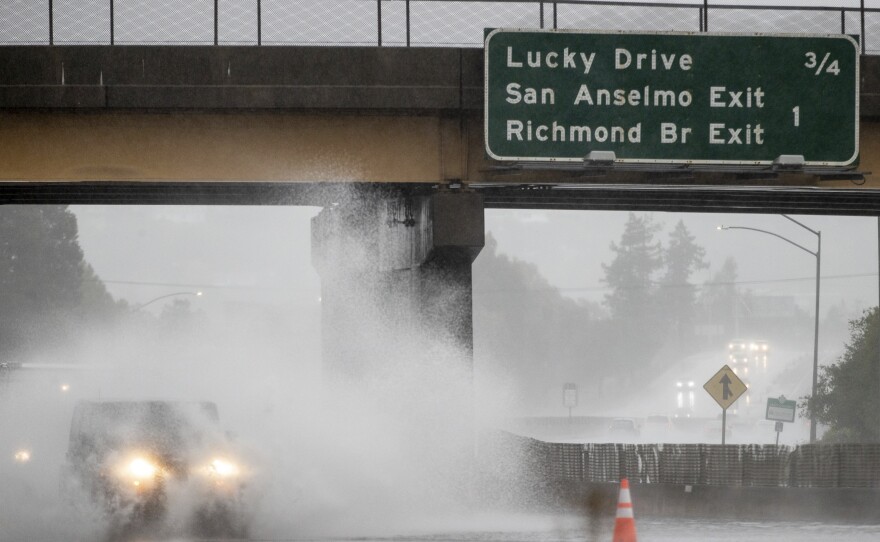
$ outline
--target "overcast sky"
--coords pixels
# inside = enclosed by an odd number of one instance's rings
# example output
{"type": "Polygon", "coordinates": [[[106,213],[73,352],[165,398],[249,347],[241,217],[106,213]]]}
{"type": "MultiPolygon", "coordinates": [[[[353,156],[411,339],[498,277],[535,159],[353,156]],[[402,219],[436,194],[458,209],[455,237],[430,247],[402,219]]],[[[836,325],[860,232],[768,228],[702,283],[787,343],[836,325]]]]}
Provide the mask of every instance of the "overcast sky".
{"type": "MultiPolygon", "coordinates": [[[[285,304],[291,302],[317,302],[319,291],[318,277],[310,261],[310,219],[319,209],[304,207],[244,206],[72,206],[78,219],[80,242],[87,258],[113,295],[127,300],[134,305],[145,303],[156,297],[174,292],[203,291],[204,297],[192,301],[202,307],[215,308],[226,302],[251,302],[257,304],[285,304]]],[[[164,303],[156,303],[151,309],[160,310],[164,303]]]]}
{"type": "MultiPolygon", "coordinates": [[[[609,263],[613,257],[609,243],[619,241],[628,212],[540,211],[512,211],[494,210],[487,212],[487,228],[498,239],[500,251],[537,264],[549,281],[570,295],[601,301],[604,292],[602,263],[609,263]]],[[[741,286],[757,293],[794,295],[804,307],[812,307],[815,283],[815,257],[769,235],[747,231],[717,231],[717,225],[754,227],[777,233],[811,250],[816,250],[816,236],[778,215],[668,213],[652,213],[654,221],[667,225],[656,238],[665,243],[673,226],[681,219],[701,246],[706,247],[706,258],[712,266],[693,277],[696,284],[709,280],[728,256],[737,259],[741,286]]],[[[795,216],[797,220],[822,233],[822,294],[823,306],[842,301],[858,306],[877,305],[877,221],[873,218],[845,217],[795,216]]]]}
{"type": "MultiPolygon", "coordinates": [[[[113,294],[137,305],[161,295],[181,291],[205,290],[206,297],[197,301],[208,308],[220,302],[243,301],[264,304],[316,301],[321,283],[310,261],[310,219],[319,209],[304,207],[73,206],[79,222],[80,242],[88,259],[113,294]]],[[[501,253],[535,264],[551,284],[571,296],[601,301],[605,292],[601,264],[612,261],[611,242],[618,242],[627,218],[627,212],[487,210],[487,229],[496,239],[501,253]]],[[[742,287],[760,294],[794,295],[799,304],[810,311],[813,305],[815,260],[811,255],[768,235],[747,231],[717,231],[717,224],[753,227],[775,232],[814,251],[815,236],[778,215],[748,215],[653,213],[654,221],[665,225],[657,240],[665,242],[675,222],[682,219],[699,244],[705,247],[711,267],[694,277],[696,284],[710,279],[728,256],[737,259],[742,287]]],[[[854,310],[877,304],[877,222],[876,218],[801,216],[795,218],[822,233],[822,310],[842,301],[854,310]]]]}

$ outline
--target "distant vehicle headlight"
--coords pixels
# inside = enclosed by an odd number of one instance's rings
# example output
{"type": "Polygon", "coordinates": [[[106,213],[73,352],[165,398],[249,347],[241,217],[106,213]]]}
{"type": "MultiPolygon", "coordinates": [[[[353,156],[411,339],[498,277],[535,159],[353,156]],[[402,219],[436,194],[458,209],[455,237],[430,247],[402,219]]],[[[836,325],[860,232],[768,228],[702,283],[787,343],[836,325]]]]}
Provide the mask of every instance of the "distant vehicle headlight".
{"type": "Polygon", "coordinates": [[[17,451],[14,455],[14,461],[17,463],[27,463],[31,460],[31,455],[30,450],[22,449],[17,451]]]}
{"type": "Polygon", "coordinates": [[[226,479],[235,477],[240,474],[240,469],[238,465],[228,460],[220,458],[214,458],[204,469],[207,475],[216,478],[226,479]]]}

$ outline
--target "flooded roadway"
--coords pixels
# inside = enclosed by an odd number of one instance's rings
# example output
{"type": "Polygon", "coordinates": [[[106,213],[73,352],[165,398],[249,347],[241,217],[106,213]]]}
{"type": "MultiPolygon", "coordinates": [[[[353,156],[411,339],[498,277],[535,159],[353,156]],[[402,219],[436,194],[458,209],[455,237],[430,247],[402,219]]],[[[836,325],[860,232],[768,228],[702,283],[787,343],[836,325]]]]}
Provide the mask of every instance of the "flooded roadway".
{"type": "MultiPolygon", "coordinates": [[[[516,515],[454,519],[444,525],[430,525],[431,519],[425,524],[388,533],[365,536],[299,536],[293,533],[286,535],[276,532],[264,532],[256,525],[253,536],[245,540],[267,542],[388,542],[411,541],[438,542],[608,542],[612,541],[613,520],[594,530],[580,518],[566,517],[516,515]]],[[[747,541],[850,542],[875,541],[880,539],[880,525],[862,525],[771,521],[685,520],[636,517],[637,538],[643,542],[703,541],[738,542],[747,541]]],[[[70,537],[55,526],[19,531],[22,537],[3,538],[9,542],[39,540],[43,542],[93,542],[93,538],[70,537]]],[[[127,542],[195,542],[207,539],[148,537],[127,542]]]]}
{"type": "MultiPolygon", "coordinates": [[[[802,522],[766,522],[658,519],[658,518],[636,518],[638,540],[645,542],[699,541],[774,541],[778,542],[793,541],[817,542],[822,541],[875,541],[880,539],[880,525],[863,525],[829,524],[802,522]]],[[[270,539],[279,540],[327,542],[334,541],[400,541],[405,540],[435,542],[610,542],[612,538],[613,522],[602,526],[598,533],[578,518],[539,516],[513,516],[475,519],[472,528],[452,529],[427,532],[416,530],[391,536],[336,538],[308,538],[270,539]],[[482,521],[487,523],[483,526],[477,525],[482,521]]]]}

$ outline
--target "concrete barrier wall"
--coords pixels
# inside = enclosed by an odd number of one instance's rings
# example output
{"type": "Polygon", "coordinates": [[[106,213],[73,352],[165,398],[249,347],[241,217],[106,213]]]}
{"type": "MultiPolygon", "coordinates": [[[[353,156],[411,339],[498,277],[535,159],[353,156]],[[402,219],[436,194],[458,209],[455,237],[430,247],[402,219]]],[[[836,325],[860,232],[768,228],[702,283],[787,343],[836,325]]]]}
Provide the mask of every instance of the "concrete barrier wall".
{"type": "MultiPolygon", "coordinates": [[[[880,491],[863,488],[813,488],[808,490],[789,487],[757,487],[630,483],[635,518],[653,518],[701,519],[748,521],[782,521],[849,522],[867,524],[880,523],[880,491]]],[[[557,484],[546,497],[544,505],[593,518],[614,518],[619,490],[619,483],[578,482],[566,481],[557,484]]]]}

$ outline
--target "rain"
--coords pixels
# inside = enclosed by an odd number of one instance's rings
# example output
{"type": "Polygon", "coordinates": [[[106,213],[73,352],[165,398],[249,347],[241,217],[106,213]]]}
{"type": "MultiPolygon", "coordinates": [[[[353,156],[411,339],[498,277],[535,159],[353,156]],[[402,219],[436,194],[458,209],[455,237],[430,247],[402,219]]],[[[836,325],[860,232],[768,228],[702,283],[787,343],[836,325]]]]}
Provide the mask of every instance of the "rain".
{"type": "MultiPolygon", "coordinates": [[[[343,1],[322,3],[182,2],[173,11],[163,0],[55,3],[28,2],[0,6],[0,53],[0,119],[7,127],[0,150],[0,351],[0,541],[371,540],[551,541],[718,540],[876,540],[880,533],[879,455],[880,232],[869,150],[849,170],[787,154],[763,165],[733,161],[669,164],[627,162],[625,146],[585,151],[574,142],[637,144],[650,140],[658,118],[625,118],[635,105],[675,112],[696,109],[700,92],[672,86],[578,83],[581,111],[616,107],[599,125],[508,118],[507,140],[571,144],[573,155],[556,161],[495,154],[488,143],[490,91],[477,82],[489,57],[475,54],[492,28],[626,28],[700,37],[705,32],[842,34],[855,63],[810,50],[795,68],[828,95],[832,79],[875,52],[875,3],[785,1],[771,11],[697,2],[612,3],[343,1]],[[389,61],[417,47],[448,60],[436,67],[389,61]],[[392,73],[418,72],[417,83],[372,79],[389,66],[392,73]],[[108,49],[106,60],[70,63],[91,46],[108,49]],[[161,63],[193,45],[195,64],[161,63]],[[14,61],[32,46],[43,70],[14,61]],[[199,50],[225,56],[201,72],[199,50]],[[9,106],[21,94],[37,104],[9,106]],[[89,127],[102,138],[83,142],[89,127]]],[[[711,107],[769,109],[777,96],[805,89],[711,82],[711,107]]],[[[690,72],[699,62],[664,45],[653,52],[619,49],[616,70],[690,72]]],[[[715,121],[707,145],[741,143],[760,155],[773,129],[743,118],[742,128],[715,121]]],[[[561,91],[531,82],[506,86],[510,106],[547,107],[563,102],[561,91]]],[[[508,68],[559,68],[560,51],[507,51],[508,68]]],[[[701,137],[679,118],[665,119],[661,144],[685,144],[701,137]]],[[[596,77],[604,56],[562,49],[579,76],[596,77]]],[[[787,130],[818,126],[806,102],[783,107],[787,130]]]]}
{"type": "MultiPolygon", "coordinates": [[[[88,330],[73,348],[33,357],[3,374],[3,452],[8,459],[27,449],[28,461],[5,461],[1,524],[8,539],[91,539],[105,534],[101,510],[75,511],[61,500],[58,481],[68,460],[75,405],[98,401],[209,402],[216,405],[219,424],[247,470],[248,535],[255,538],[290,539],[451,535],[468,538],[479,532],[498,539],[566,540],[589,535],[589,519],[568,507],[540,504],[517,454],[493,456],[491,435],[499,430],[551,442],[717,442],[719,409],[701,386],[726,359],[729,336],[695,337],[691,355],[679,358],[664,352],[643,366],[653,377],[627,391],[619,374],[598,385],[592,375],[615,363],[569,347],[563,339],[608,317],[602,301],[608,292],[601,263],[610,261],[630,213],[487,211],[487,246],[474,264],[474,362],[470,371],[453,344],[444,344],[425,329],[413,345],[383,334],[370,292],[350,301],[385,362],[367,372],[353,363],[352,374],[330,385],[321,365],[321,280],[311,262],[309,222],[319,209],[288,207],[130,207],[72,206],[84,255],[115,301],[125,304],[112,321],[88,330]],[[508,479],[488,488],[473,485],[474,469],[500,469],[508,479]],[[613,435],[611,420],[634,419],[639,433],[613,435]],[[563,403],[563,384],[571,382],[579,388],[579,401],[570,411],[563,403]],[[678,424],[675,416],[685,410],[700,423],[678,424]],[[649,416],[663,416],[668,425],[649,426],[649,416]],[[514,341],[499,360],[498,341],[514,341]],[[680,397],[677,382],[697,382],[680,397]],[[530,358],[536,340],[543,359],[530,358]],[[542,240],[555,235],[559,242],[549,247],[542,240]]],[[[716,224],[747,224],[799,235],[781,216],[644,214],[667,231],[679,220],[689,226],[709,263],[694,282],[707,292],[726,257],[738,262],[737,292],[752,304],[762,296],[790,304],[795,337],[809,336],[812,281],[809,259],[793,250],[781,257],[773,241],[743,232],[719,232],[716,224]]],[[[836,217],[799,217],[823,231],[828,264],[824,272],[822,363],[835,359],[846,341],[846,321],[876,302],[876,219],[836,217]]],[[[809,393],[809,350],[768,334],[755,335],[755,317],[744,312],[737,322],[744,337],[771,345],[767,392],[796,399],[809,393]]],[[[772,443],[773,429],[740,424],[729,443],[772,443]]],[[[680,527],[651,517],[637,523],[656,540],[681,539],[680,527]]],[[[816,541],[836,536],[832,525],[779,525],[816,541]]],[[[801,420],[784,428],[782,445],[806,442],[808,426],[801,420]]],[[[175,517],[157,533],[174,534],[175,517]]],[[[172,508],[182,515],[188,505],[182,499],[172,508]]],[[[600,533],[609,530],[612,519],[603,516],[600,533]]],[[[760,404],[747,417],[759,419],[760,404]]],[[[877,533],[865,526],[865,539],[877,533]]],[[[751,532],[747,523],[734,532],[751,532]]]]}

